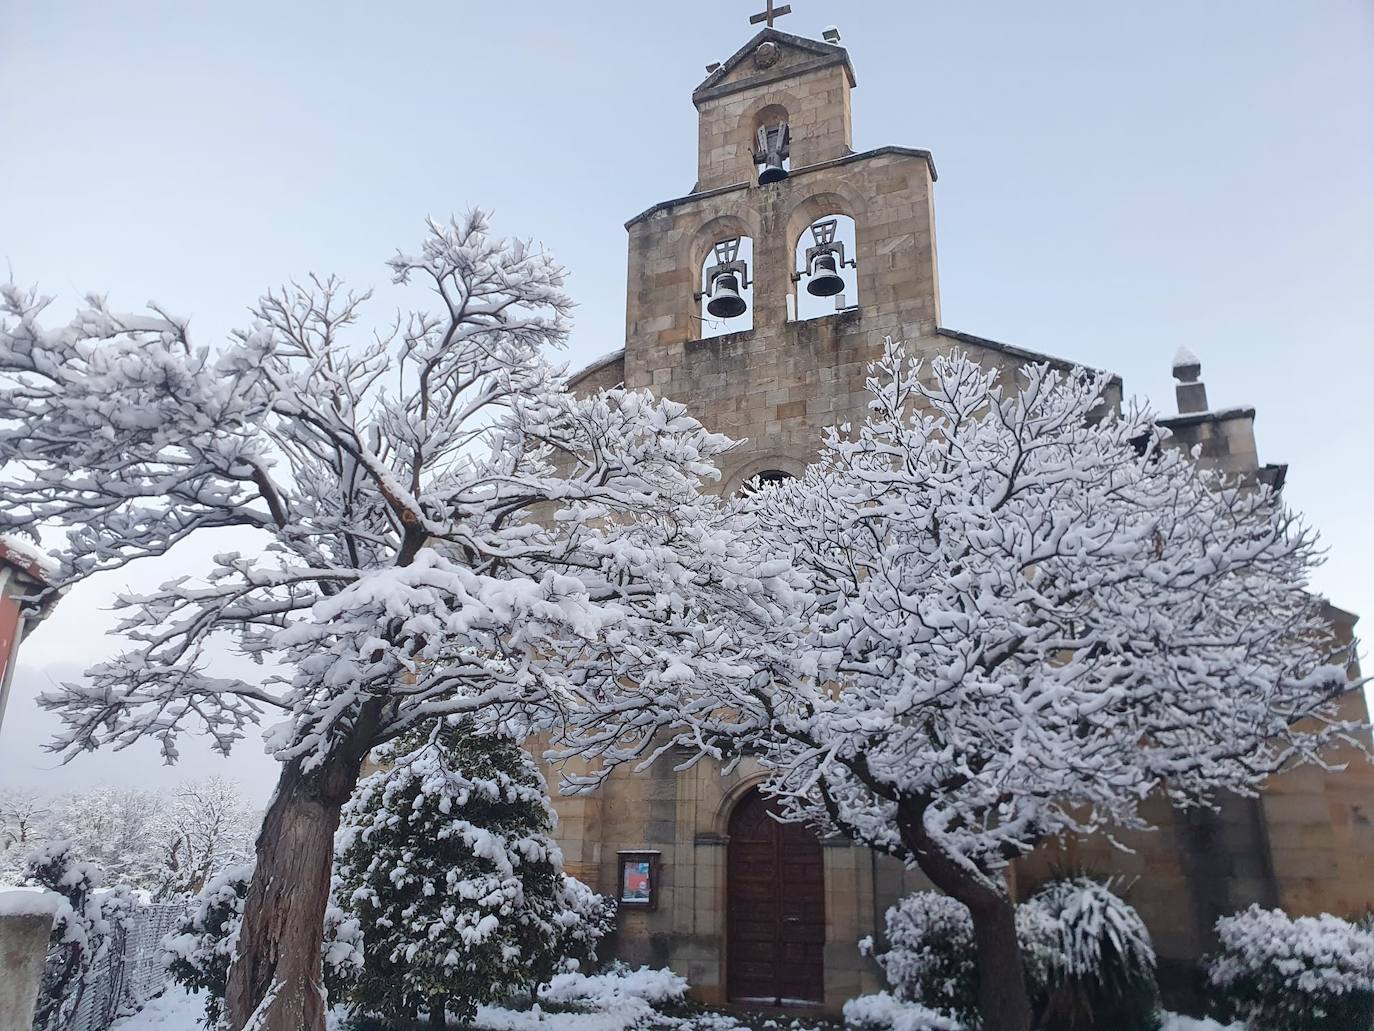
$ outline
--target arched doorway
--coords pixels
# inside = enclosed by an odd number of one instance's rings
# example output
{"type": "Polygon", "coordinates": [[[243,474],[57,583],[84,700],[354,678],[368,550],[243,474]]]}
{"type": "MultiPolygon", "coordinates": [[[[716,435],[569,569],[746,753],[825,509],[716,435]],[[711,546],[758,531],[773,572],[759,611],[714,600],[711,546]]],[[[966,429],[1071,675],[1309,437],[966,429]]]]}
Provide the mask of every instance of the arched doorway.
{"type": "Polygon", "coordinates": [[[819,840],[804,826],[778,823],[770,814],[776,810],[756,789],[743,798],[730,817],[727,857],[727,990],[731,1001],[777,1004],[823,1002],[825,926],[823,855],[819,840]]]}

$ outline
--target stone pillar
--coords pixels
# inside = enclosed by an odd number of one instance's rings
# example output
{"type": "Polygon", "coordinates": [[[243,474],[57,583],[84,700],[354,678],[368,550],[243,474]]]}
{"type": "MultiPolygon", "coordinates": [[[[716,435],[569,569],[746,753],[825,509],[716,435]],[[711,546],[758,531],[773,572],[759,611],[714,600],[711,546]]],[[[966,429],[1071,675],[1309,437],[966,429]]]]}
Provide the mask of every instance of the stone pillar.
{"type": "Polygon", "coordinates": [[[46,893],[14,891],[0,894],[0,1031],[31,1031],[39,987],[44,968],[56,897],[46,893]]]}

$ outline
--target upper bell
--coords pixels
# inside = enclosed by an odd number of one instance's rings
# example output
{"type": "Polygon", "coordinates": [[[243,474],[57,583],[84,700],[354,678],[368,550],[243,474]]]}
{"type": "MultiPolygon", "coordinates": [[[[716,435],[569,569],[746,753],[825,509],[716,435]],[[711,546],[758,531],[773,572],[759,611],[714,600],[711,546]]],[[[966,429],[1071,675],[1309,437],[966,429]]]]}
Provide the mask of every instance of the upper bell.
{"type": "Polygon", "coordinates": [[[786,163],[790,157],[790,127],[785,121],[774,125],[761,126],[757,131],[754,161],[760,168],[758,181],[760,185],[767,185],[788,179],[790,175],[786,163]]]}
{"type": "Polygon", "coordinates": [[[836,256],[832,253],[825,253],[818,256],[815,260],[807,287],[807,292],[816,297],[830,297],[842,293],[845,288],[844,279],[838,274],[836,256]]]}
{"type": "Polygon", "coordinates": [[[776,162],[774,158],[769,158],[760,171],[758,181],[760,185],[767,185],[785,180],[790,177],[789,171],[781,164],[776,162]]]}
{"type": "Polygon", "coordinates": [[[721,319],[731,319],[744,314],[748,308],[739,291],[739,279],[734,272],[726,272],[714,280],[711,299],[707,306],[707,312],[713,317],[721,319]]]}

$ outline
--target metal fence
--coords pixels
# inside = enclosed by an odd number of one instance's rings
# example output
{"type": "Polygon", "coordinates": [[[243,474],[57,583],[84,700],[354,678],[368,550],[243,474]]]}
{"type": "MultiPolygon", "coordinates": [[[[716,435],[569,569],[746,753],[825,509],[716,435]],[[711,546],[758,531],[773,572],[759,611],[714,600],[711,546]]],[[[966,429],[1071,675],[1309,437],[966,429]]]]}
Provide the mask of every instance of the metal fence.
{"type": "Polygon", "coordinates": [[[66,1031],[104,1031],[120,1016],[134,1012],[167,985],[169,976],[161,960],[160,943],[165,936],[174,931],[187,912],[184,902],[142,905],[133,913],[130,921],[117,923],[111,932],[108,948],[83,979],[78,1004],[66,1031]]]}

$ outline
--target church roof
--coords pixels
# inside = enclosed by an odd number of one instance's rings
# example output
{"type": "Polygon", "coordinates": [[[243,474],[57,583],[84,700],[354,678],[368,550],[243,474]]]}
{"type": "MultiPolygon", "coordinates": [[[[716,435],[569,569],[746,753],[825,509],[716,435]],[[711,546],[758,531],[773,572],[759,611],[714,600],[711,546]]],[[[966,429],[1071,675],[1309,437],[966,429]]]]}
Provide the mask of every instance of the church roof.
{"type": "MultiPolygon", "coordinates": [[[[1063,368],[1068,368],[1080,364],[1052,355],[941,327],[935,331],[939,336],[1005,354],[1033,363],[1046,363],[1063,368]]],[[[591,374],[624,359],[626,349],[622,348],[603,356],[569,376],[569,382],[574,385],[591,374]]],[[[1250,408],[1247,413],[1239,410],[1222,413],[1203,413],[1214,417],[1220,414],[1232,417],[1239,414],[1254,415],[1254,410],[1250,408]]],[[[1181,424],[1190,417],[1176,417],[1172,419],[1161,420],[1167,423],[1181,424]]],[[[1119,384],[1121,380],[1117,374],[1110,374],[1112,379],[1119,384]]],[[[1107,372],[1082,365],[1091,371],[1107,372]]]]}
{"type": "MultiPolygon", "coordinates": [[[[929,168],[932,182],[939,180],[932,154],[929,150],[890,145],[852,154],[808,166],[793,169],[790,178],[795,179],[808,173],[885,156],[914,157],[925,161],[929,168]]],[[[751,188],[751,184],[747,181],[698,192],[661,202],[633,217],[624,224],[627,229],[662,211],[670,210],[680,205],[751,188]]]]}
{"type": "Polygon", "coordinates": [[[1095,368],[1066,360],[1060,357],[977,336],[941,327],[936,330],[938,335],[986,349],[1000,352],[1033,363],[1045,363],[1062,368],[1079,366],[1089,371],[1108,373],[1114,382],[1121,383],[1120,376],[1107,370],[1095,368]]]}
{"type": "Polygon", "coordinates": [[[844,66],[851,88],[857,84],[852,63],[847,51],[844,47],[801,37],[772,28],[765,28],[710,74],[693,93],[694,103],[750,86],[755,86],[771,77],[782,78],[794,76],[799,72],[838,64],[844,66]],[[756,74],[743,81],[730,81],[735,71],[766,42],[774,42],[785,54],[789,53],[800,60],[780,62],[775,71],[756,74]]]}

